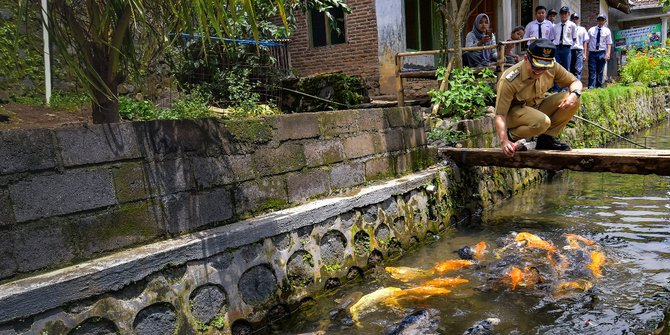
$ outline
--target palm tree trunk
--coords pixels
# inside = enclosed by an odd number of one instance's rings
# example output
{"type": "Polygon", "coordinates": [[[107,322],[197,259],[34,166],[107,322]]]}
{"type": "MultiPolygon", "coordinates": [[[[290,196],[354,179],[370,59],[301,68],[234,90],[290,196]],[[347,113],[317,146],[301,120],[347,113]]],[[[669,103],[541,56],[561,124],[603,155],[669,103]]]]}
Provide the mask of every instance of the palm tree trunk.
{"type": "Polygon", "coordinates": [[[116,96],[116,87],[112,87],[114,96],[110,97],[102,93],[96,92],[95,97],[95,101],[92,102],[92,115],[93,123],[97,124],[110,123],[115,123],[120,122],[119,106],[119,102],[116,96]]]}

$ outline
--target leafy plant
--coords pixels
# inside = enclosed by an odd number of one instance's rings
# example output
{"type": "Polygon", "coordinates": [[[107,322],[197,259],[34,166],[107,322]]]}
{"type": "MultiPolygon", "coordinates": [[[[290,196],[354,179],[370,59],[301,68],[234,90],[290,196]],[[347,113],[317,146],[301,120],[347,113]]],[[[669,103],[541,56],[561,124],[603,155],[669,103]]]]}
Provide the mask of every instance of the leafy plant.
{"type": "Polygon", "coordinates": [[[670,84],[670,49],[663,47],[651,47],[636,51],[632,50],[628,52],[627,62],[622,69],[620,74],[623,83],[630,84],[637,82],[645,84],[667,85],[670,84]]]}
{"type": "Polygon", "coordinates": [[[440,141],[447,145],[451,145],[461,141],[467,138],[467,133],[457,130],[453,130],[440,127],[434,127],[431,131],[427,133],[427,137],[430,142],[440,141]]]}
{"type": "Polygon", "coordinates": [[[216,115],[209,110],[208,100],[206,95],[198,91],[193,91],[192,93],[174,102],[170,108],[160,108],[151,102],[145,100],[139,101],[126,97],[119,97],[120,109],[120,113],[123,118],[131,120],[154,120],[158,119],[165,120],[192,119],[200,118],[215,117],[216,115]]]}
{"type": "MultiPolygon", "coordinates": [[[[437,90],[430,90],[428,93],[433,104],[439,103],[442,107],[438,112],[441,116],[452,117],[458,119],[472,119],[481,117],[486,114],[485,107],[492,102],[494,96],[494,92],[488,81],[496,77],[491,69],[485,68],[478,73],[467,67],[460,69],[456,69],[452,72],[448,81],[449,85],[449,89],[445,91],[437,90]]],[[[443,66],[437,69],[438,82],[443,80],[446,70],[443,66]]]]}

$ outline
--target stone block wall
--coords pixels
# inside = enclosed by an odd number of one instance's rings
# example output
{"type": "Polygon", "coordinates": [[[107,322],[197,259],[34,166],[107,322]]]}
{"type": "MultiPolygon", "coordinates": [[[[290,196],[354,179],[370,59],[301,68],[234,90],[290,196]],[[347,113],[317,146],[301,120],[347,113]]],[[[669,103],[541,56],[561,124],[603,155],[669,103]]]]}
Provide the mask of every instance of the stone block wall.
{"type": "Polygon", "coordinates": [[[283,115],[250,120],[207,120],[134,122],[53,129],[21,130],[0,133],[0,276],[1,280],[29,272],[56,268],[125,248],[237,221],[263,211],[296,205],[314,198],[373,181],[419,170],[431,164],[435,156],[427,148],[420,110],[391,108],[283,115]]]}

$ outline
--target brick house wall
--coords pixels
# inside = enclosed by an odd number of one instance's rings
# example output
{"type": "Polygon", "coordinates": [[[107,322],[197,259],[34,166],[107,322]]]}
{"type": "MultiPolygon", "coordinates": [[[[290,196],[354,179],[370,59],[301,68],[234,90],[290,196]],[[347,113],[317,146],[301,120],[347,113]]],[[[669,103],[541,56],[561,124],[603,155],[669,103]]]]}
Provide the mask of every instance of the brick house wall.
{"type": "Polygon", "coordinates": [[[336,72],[340,71],[347,74],[362,76],[368,87],[370,95],[378,95],[379,89],[379,71],[377,26],[375,10],[375,4],[373,0],[349,0],[348,4],[353,11],[345,17],[345,29],[346,43],[317,47],[310,47],[310,41],[308,19],[307,15],[300,12],[296,15],[297,29],[289,44],[292,66],[301,76],[307,76],[325,72],[336,72]]]}

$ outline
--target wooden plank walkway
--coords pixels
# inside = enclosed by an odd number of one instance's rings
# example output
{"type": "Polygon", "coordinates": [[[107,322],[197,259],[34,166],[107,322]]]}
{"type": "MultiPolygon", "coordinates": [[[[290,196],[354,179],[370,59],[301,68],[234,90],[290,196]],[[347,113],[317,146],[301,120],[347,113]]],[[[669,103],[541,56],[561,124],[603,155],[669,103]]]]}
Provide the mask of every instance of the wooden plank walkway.
{"type": "Polygon", "coordinates": [[[498,148],[439,148],[440,154],[445,158],[450,158],[460,166],[494,166],[516,168],[533,168],[551,170],[569,169],[577,171],[622,173],[627,174],[653,174],[665,176],[670,176],[670,150],[622,149],[574,149],[570,151],[559,151],[533,150],[522,152],[517,152],[512,158],[508,157],[498,148]]]}

